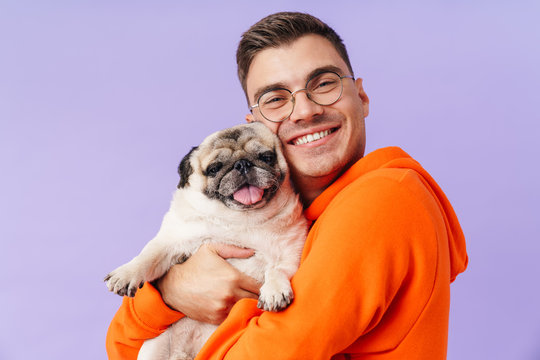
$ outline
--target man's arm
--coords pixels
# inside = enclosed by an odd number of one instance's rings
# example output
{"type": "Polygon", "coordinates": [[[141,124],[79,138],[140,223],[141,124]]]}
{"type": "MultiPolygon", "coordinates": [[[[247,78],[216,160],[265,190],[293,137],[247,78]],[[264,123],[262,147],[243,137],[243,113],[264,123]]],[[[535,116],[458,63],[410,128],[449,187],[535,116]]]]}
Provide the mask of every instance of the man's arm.
{"type": "Polygon", "coordinates": [[[243,300],[234,306],[229,316],[213,335],[199,354],[197,359],[328,359],[348,348],[360,338],[378,327],[386,327],[382,341],[363,344],[363,351],[388,351],[398,346],[418,319],[432,293],[438,264],[438,238],[444,238],[444,221],[432,197],[413,175],[411,180],[422,195],[415,194],[400,182],[390,179],[377,180],[376,184],[357,184],[336,198],[314,225],[306,243],[301,266],[291,282],[296,296],[290,307],[279,313],[263,312],[257,309],[255,301],[243,300]],[[388,315],[387,310],[398,306],[402,311],[388,315]],[[395,316],[389,323],[388,316],[395,316]]]}
{"type": "Polygon", "coordinates": [[[115,315],[109,327],[106,340],[106,347],[109,360],[123,360],[136,359],[140,348],[145,340],[156,337],[168,328],[167,327],[183,317],[182,314],[168,307],[163,301],[159,292],[151,285],[147,283],[136,293],[134,298],[124,297],[121,306],[115,315]]]}
{"type": "Polygon", "coordinates": [[[145,340],[156,337],[163,332],[173,323],[180,319],[185,315],[199,321],[218,324],[222,322],[235,302],[242,298],[257,298],[259,284],[253,279],[241,273],[225,261],[226,258],[246,258],[252,255],[254,251],[228,245],[214,244],[210,246],[204,245],[195,255],[184,263],[173,267],[167,274],[156,282],[157,288],[147,283],[136,294],[134,298],[124,297],[122,305],[111,322],[106,341],[107,352],[110,360],[117,359],[127,360],[136,359],[139,351],[145,340]],[[189,277],[183,276],[190,273],[189,277]]]}

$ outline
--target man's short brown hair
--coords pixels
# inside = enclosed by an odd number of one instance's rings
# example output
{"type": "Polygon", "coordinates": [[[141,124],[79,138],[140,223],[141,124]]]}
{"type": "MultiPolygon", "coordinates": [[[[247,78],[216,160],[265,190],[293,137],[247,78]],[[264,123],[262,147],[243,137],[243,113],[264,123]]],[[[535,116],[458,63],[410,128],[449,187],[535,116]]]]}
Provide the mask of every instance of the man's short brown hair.
{"type": "Polygon", "coordinates": [[[305,35],[312,34],[320,35],[330,41],[346,64],[352,76],[354,75],[347,52],[345,45],[339,35],[331,28],[326,24],[317,18],[308,14],[296,12],[280,12],[268,16],[262,19],[251,27],[243,34],[236,53],[239,79],[247,98],[246,80],[249,68],[256,54],[264,49],[272,47],[276,48],[283,45],[292,43],[299,38],[305,35]]]}

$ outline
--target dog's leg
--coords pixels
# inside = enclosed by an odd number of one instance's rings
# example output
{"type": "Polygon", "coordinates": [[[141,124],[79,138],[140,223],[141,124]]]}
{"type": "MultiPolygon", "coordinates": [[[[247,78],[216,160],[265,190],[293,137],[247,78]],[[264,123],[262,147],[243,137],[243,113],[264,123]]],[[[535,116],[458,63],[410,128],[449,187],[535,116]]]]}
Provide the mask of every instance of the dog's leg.
{"type": "Polygon", "coordinates": [[[172,325],[166,332],[170,332],[171,344],[171,359],[180,360],[191,360],[195,358],[197,354],[217,327],[216,325],[199,322],[189,318],[185,317],[172,325]]]}
{"type": "Polygon", "coordinates": [[[183,242],[163,236],[158,235],[145,246],[139,255],[129,262],[121,266],[110,273],[106,276],[105,280],[110,291],[122,296],[125,295],[133,297],[138,289],[146,282],[152,281],[164,275],[169,268],[174,264],[184,261],[189,254],[186,252],[189,250],[182,247],[183,242]]]}
{"type": "Polygon", "coordinates": [[[258,304],[258,308],[268,311],[278,311],[287,307],[292,301],[294,297],[289,278],[284,271],[278,268],[270,268],[265,271],[263,286],[261,286],[258,304]]]}
{"type": "Polygon", "coordinates": [[[138,354],[137,360],[170,360],[170,352],[171,344],[170,331],[168,330],[163,333],[155,338],[146,340],[143,344],[138,354]]]}

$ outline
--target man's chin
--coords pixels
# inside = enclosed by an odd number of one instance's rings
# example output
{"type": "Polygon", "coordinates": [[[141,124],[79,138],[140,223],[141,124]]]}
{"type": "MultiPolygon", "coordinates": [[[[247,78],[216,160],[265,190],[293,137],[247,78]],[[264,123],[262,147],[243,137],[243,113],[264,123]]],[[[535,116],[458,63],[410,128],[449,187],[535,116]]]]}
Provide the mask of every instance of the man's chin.
{"type": "Polygon", "coordinates": [[[317,178],[332,177],[335,173],[339,172],[341,168],[341,164],[335,162],[330,159],[312,159],[306,160],[300,160],[296,162],[300,166],[290,165],[295,178],[317,178]]]}

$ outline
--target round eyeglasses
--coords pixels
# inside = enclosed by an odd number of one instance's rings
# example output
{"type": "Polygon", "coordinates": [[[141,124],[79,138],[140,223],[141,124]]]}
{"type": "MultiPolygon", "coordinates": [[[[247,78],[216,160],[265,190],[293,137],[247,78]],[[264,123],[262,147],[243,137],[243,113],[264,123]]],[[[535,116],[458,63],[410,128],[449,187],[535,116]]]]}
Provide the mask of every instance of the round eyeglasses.
{"type": "Polygon", "coordinates": [[[327,71],[310,78],[306,83],[305,88],[297,90],[293,92],[284,88],[277,88],[266,91],[259,97],[255,105],[250,106],[250,111],[258,107],[262,116],[269,121],[278,123],[287,120],[293,112],[295,104],[295,96],[298,92],[305,91],[308,98],[315,103],[322,106],[326,106],[334,104],[342,97],[343,87],[342,79],[347,78],[354,79],[354,77],[349,75],[341,76],[333,71],[327,71]]]}

